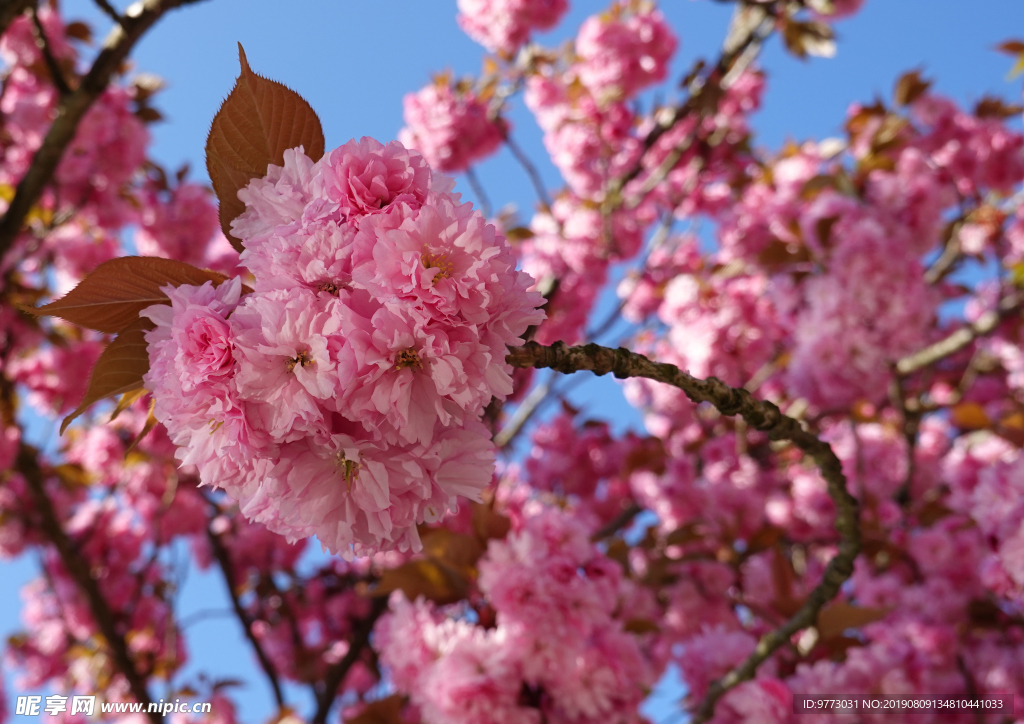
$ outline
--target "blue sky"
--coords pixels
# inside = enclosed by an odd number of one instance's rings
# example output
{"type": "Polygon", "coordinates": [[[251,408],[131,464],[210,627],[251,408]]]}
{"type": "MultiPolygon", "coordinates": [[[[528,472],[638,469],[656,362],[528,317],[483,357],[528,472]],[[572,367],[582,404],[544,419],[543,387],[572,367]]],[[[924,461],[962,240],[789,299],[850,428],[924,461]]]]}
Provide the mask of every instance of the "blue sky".
{"type": "MultiPolygon", "coordinates": [[[[457,75],[477,73],[484,53],[455,24],[455,0],[287,0],[211,0],[170,14],[141,42],[133,56],[137,69],[164,77],[168,87],[155,100],[167,120],[153,127],[153,157],[171,170],[188,161],[194,178],[206,180],[203,149],[210,121],[238,75],[236,41],[242,41],[252,68],[299,91],[321,115],[329,149],[363,134],[390,141],[401,126],[401,96],[426,84],[433,73],[450,67],[457,75]]],[[[764,108],[753,118],[757,146],[773,150],[786,141],[839,135],[848,103],[890,97],[895,79],[906,70],[919,67],[939,91],[967,105],[989,93],[1020,100],[1021,81],[1006,82],[1010,59],[991,48],[1009,37],[1024,37],[1024,3],[1017,0],[868,0],[860,15],[838,24],[838,57],[801,62],[786,55],[775,39],[767,47],[762,64],[769,76],[764,108]]],[[[227,618],[211,618],[188,629],[193,665],[217,677],[249,679],[254,684],[235,692],[244,721],[265,721],[271,702],[238,626],[227,618]]],[[[732,6],[707,0],[666,0],[662,5],[681,41],[673,72],[676,78],[699,56],[714,58],[728,22],[732,6]]],[[[504,151],[481,165],[477,172],[495,207],[515,202],[527,220],[536,200],[524,174],[504,151]]],[[[571,399],[594,416],[609,418],[617,429],[638,425],[638,415],[623,402],[616,383],[606,379],[582,384],[571,399]]],[[[31,558],[0,565],[0,637],[18,629],[19,587],[34,574],[31,558]]],[[[214,577],[192,573],[183,593],[181,615],[227,606],[222,582],[214,577]]],[[[510,112],[515,138],[537,163],[550,186],[557,186],[557,173],[545,159],[539,131],[520,102],[510,112]]],[[[606,6],[599,2],[576,2],[563,28],[539,38],[553,45],[571,36],[585,16],[606,6]]],[[[105,31],[107,23],[86,0],[62,0],[66,18],[86,18],[105,31]]],[[[8,704],[13,715],[13,681],[5,670],[8,704]]],[[[293,687],[288,693],[302,711],[309,707],[293,687]]],[[[659,722],[667,717],[665,706],[658,706],[659,722]]]]}

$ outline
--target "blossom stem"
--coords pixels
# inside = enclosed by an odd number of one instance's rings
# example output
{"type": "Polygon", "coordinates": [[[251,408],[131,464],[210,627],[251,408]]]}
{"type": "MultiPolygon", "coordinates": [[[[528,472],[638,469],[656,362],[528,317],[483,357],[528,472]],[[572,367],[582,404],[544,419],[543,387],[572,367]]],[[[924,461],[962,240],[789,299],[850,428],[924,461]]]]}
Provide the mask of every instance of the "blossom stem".
{"type": "Polygon", "coordinates": [[[822,578],[797,612],[782,625],[761,637],[753,653],[733,670],[711,684],[703,699],[693,712],[693,724],[703,724],[711,719],[717,701],[729,690],[753,677],[758,667],[797,632],[814,624],[822,607],[836,596],[853,571],[853,564],[861,549],[858,501],[850,494],[840,461],[828,444],[804,429],[798,421],[785,415],[773,403],[755,399],[748,391],[731,387],[713,377],[704,380],[693,377],[674,365],[655,362],[642,355],[623,348],[613,349],[594,344],[570,347],[560,341],[548,347],[530,341],[523,346],[510,349],[506,360],[515,367],[549,368],[566,374],[578,371],[590,371],[599,376],[612,372],[617,378],[641,377],[672,385],[680,389],[695,403],[708,402],[726,416],[739,415],[750,427],[765,433],[770,439],[789,441],[816,462],[836,508],[836,527],[839,537],[837,554],[828,562],[822,578]]]}

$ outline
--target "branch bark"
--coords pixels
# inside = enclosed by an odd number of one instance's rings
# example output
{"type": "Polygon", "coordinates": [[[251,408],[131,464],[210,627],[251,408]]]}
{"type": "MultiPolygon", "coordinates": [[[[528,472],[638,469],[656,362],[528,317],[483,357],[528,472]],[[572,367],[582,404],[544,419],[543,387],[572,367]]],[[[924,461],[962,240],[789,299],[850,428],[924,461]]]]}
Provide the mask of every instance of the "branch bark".
{"type": "Polygon", "coordinates": [[[899,360],[896,364],[896,371],[901,376],[909,375],[965,348],[978,338],[993,332],[1002,321],[1017,313],[1024,311],[1024,295],[1017,294],[1002,298],[996,309],[987,311],[975,322],[959,329],[937,342],[899,360]]]}
{"type": "Polygon", "coordinates": [[[378,597],[373,599],[371,610],[367,617],[362,620],[354,632],[347,652],[341,660],[327,671],[324,681],[324,687],[317,697],[317,709],[310,724],[325,724],[336,697],[338,688],[343,682],[352,666],[356,663],[369,641],[370,636],[377,620],[387,609],[388,601],[387,597],[378,597]]]}
{"type": "Polygon", "coordinates": [[[827,484],[829,494],[836,506],[836,529],[840,537],[837,553],[828,563],[821,580],[798,611],[782,625],[763,636],[750,656],[722,678],[713,682],[693,714],[693,724],[702,724],[712,718],[716,703],[728,690],[753,677],[758,667],[797,632],[814,624],[822,607],[837,595],[842,585],[852,573],[854,561],[860,551],[859,504],[849,492],[840,461],[828,444],[802,428],[798,421],[785,415],[772,402],[756,400],[747,390],[732,388],[714,377],[703,380],[693,377],[671,364],[659,363],[623,348],[613,349],[594,344],[571,348],[560,342],[548,347],[531,342],[510,350],[506,360],[515,367],[549,368],[566,374],[586,370],[599,376],[612,372],[617,378],[642,377],[672,385],[680,389],[695,403],[708,402],[726,416],[738,415],[751,427],[765,433],[770,439],[789,441],[814,460],[827,484]]]}
{"type": "Polygon", "coordinates": [[[148,711],[151,701],[144,678],[137,670],[130,654],[124,637],[119,629],[117,616],[111,609],[98,584],[91,574],[89,564],[81,555],[77,546],[64,530],[44,486],[44,474],[39,464],[34,450],[26,445],[21,445],[17,456],[16,469],[24,476],[38,514],[43,532],[56,549],[66,570],[87,599],[90,611],[99,631],[105,640],[114,666],[127,680],[132,696],[141,704],[152,724],[162,724],[163,718],[160,713],[148,711]]]}
{"type": "MultiPolygon", "coordinates": [[[[111,79],[121,66],[138,40],[169,10],[202,0],[143,0],[141,4],[133,6],[135,11],[112,29],[89,71],[75,90],[62,98],[58,106],[56,116],[28,170],[17,186],[14,197],[0,222],[0,258],[9,250],[17,236],[29,211],[38,201],[45,187],[51,180],[65,149],[74,137],[79,123],[91,106],[106,89],[111,79]]],[[[6,7],[0,13],[0,22],[8,12],[6,7]]]]}
{"type": "Polygon", "coordinates": [[[255,633],[252,620],[242,606],[234,585],[233,569],[228,550],[217,534],[207,526],[207,535],[215,558],[222,572],[235,615],[242,625],[246,635],[272,688],[275,700],[280,712],[285,708],[285,702],[275,667],[268,657],[255,633]]]}

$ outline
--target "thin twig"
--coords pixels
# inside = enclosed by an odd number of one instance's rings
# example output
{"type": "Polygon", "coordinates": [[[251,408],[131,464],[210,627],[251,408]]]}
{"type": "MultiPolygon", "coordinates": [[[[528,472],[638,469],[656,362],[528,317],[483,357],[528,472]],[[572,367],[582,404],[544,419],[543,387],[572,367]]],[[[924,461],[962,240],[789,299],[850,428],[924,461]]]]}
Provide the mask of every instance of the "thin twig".
{"type": "Polygon", "coordinates": [[[245,610],[241,603],[235,585],[233,567],[228,550],[219,536],[208,526],[207,534],[214,556],[223,575],[235,615],[239,620],[263,670],[271,686],[278,709],[281,712],[286,706],[276,670],[263,648],[261,642],[255,633],[254,622],[245,610]]]}
{"type": "Polygon", "coordinates": [[[467,181],[478,201],[479,206],[486,219],[490,219],[492,215],[492,208],[488,197],[473,168],[470,167],[466,169],[465,174],[467,181]]]}
{"type": "Polygon", "coordinates": [[[65,532],[45,488],[43,471],[39,464],[35,450],[24,444],[19,447],[16,466],[26,482],[44,533],[57,550],[65,569],[85,596],[93,619],[108,648],[114,668],[125,677],[132,695],[143,706],[143,710],[153,724],[162,724],[163,718],[161,714],[150,709],[151,699],[148,692],[145,679],[136,668],[119,625],[118,619],[91,573],[89,563],[82,555],[79,547],[65,532]]]}
{"type": "Polygon", "coordinates": [[[122,23],[123,19],[116,9],[106,0],[94,0],[95,4],[109,17],[115,22],[119,24],[122,23]]]}
{"type": "Polygon", "coordinates": [[[731,83],[735,76],[732,72],[736,64],[742,64],[744,68],[752,61],[775,25],[775,6],[742,5],[738,8],[732,20],[727,38],[723,45],[723,52],[715,66],[707,74],[701,75],[696,68],[688,88],[690,94],[686,101],[659,114],[657,122],[644,138],[641,145],[642,152],[631,168],[609,185],[609,197],[618,198],[622,189],[643,171],[643,160],[647,153],[661,137],[695,110],[706,116],[716,111],[721,94],[708,94],[708,87],[717,86],[720,90],[722,81],[728,77],[731,83]]]}
{"type": "Polygon", "coordinates": [[[513,139],[510,133],[506,130],[503,135],[506,146],[528,175],[533,185],[539,199],[547,210],[551,209],[552,203],[539,172],[536,167],[525,153],[513,139]]]}
{"type": "Polygon", "coordinates": [[[597,542],[609,537],[631,524],[634,518],[645,509],[636,503],[632,503],[624,509],[610,521],[591,536],[592,541],[597,542]]]}
{"type": "Polygon", "coordinates": [[[786,623],[761,637],[753,653],[744,662],[710,685],[703,699],[694,712],[693,724],[703,724],[713,716],[715,704],[728,690],[753,677],[758,667],[797,632],[814,624],[822,607],[837,595],[842,585],[852,573],[854,560],[860,552],[859,503],[849,492],[840,461],[828,444],[802,428],[798,421],[785,415],[772,402],[756,400],[747,390],[732,388],[714,377],[703,380],[693,377],[671,364],[659,363],[623,348],[612,349],[593,344],[572,348],[560,342],[547,347],[531,342],[517,348],[510,348],[507,361],[515,367],[549,368],[565,374],[585,370],[600,376],[612,372],[617,378],[642,377],[672,385],[680,389],[694,402],[709,402],[724,415],[739,415],[751,427],[765,433],[771,440],[787,440],[815,461],[826,483],[829,494],[836,506],[836,529],[839,535],[838,552],[828,563],[820,582],[811,592],[802,606],[786,623]]]}
{"type": "Polygon", "coordinates": [[[511,419],[494,437],[494,444],[499,449],[503,449],[513,440],[535,411],[548,396],[551,390],[551,379],[546,381],[534,387],[523,401],[516,409],[511,419]]]}
{"type": "Polygon", "coordinates": [[[984,312],[976,321],[957,330],[941,340],[899,360],[895,366],[897,374],[905,376],[926,367],[967,347],[975,340],[994,331],[1002,321],[1024,310],[1024,295],[1014,294],[1001,299],[996,309],[984,312]]]}
{"type": "Polygon", "coordinates": [[[13,198],[0,223],[0,258],[8,251],[16,238],[29,211],[36,203],[55,172],[65,149],[75,135],[79,123],[91,106],[106,89],[112,77],[120,68],[137,41],[169,10],[202,0],[143,0],[134,13],[112,29],[89,71],[76,89],[61,100],[55,118],[40,147],[34,156],[28,170],[19,182],[13,198]]]}
{"type": "MultiPolygon", "coordinates": [[[[637,270],[641,275],[646,268],[649,257],[652,253],[663,245],[668,238],[674,223],[674,216],[670,213],[666,213],[651,238],[643,257],[637,265],[637,270]]],[[[632,295],[628,295],[620,299],[616,307],[594,330],[585,333],[585,339],[596,341],[611,329],[619,319],[624,308],[632,295]]]]}
{"type": "Polygon", "coordinates": [[[324,679],[324,687],[317,697],[317,709],[310,724],[325,724],[336,697],[338,688],[342,684],[350,669],[358,660],[364,649],[368,645],[370,636],[377,620],[388,608],[388,600],[386,596],[373,598],[370,612],[367,617],[361,620],[356,628],[350,641],[348,651],[340,661],[329,669],[324,679]]]}
{"type": "Polygon", "coordinates": [[[35,39],[53,83],[61,97],[65,97],[71,93],[71,89],[60,67],[56,58],[53,54],[51,46],[37,11],[34,7],[30,12],[35,39]]]}

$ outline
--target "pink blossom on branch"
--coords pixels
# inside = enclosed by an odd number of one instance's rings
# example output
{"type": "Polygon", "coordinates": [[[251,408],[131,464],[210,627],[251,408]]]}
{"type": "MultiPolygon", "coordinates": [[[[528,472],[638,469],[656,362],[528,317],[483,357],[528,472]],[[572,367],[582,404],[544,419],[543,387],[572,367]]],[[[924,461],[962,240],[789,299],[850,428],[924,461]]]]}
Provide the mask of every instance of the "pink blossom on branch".
{"type": "Polygon", "coordinates": [[[238,500],[243,513],[293,540],[316,534],[325,546],[348,557],[393,549],[415,552],[420,546],[416,524],[438,521],[464,497],[476,500],[492,479],[493,451],[488,432],[478,419],[492,398],[504,399],[513,389],[504,351],[543,318],[530,278],[517,270],[507,241],[450,190],[451,182],[431,171],[419,155],[400,146],[363,139],[336,149],[314,164],[298,150],[285,153],[285,167],[274,167],[239,193],[248,208],[232,227],[246,245],[241,261],[255,274],[254,293],[241,297],[240,281],[170,290],[172,305],[149,308],[146,313],[158,326],[147,335],[152,363],[146,380],[156,399],[156,415],[167,427],[182,462],[197,466],[202,482],[222,487],[238,500]]]}
{"type": "Polygon", "coordinates": [[[461,28],[472,38],[491,51],[511,55],[526,41],[533,30],[545,30],[554,26],[569,7],[567,0],[458,0],[459,13],[457,20],[461,28]]]}

